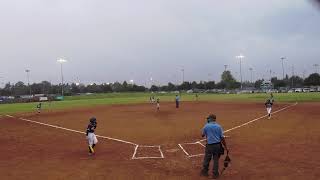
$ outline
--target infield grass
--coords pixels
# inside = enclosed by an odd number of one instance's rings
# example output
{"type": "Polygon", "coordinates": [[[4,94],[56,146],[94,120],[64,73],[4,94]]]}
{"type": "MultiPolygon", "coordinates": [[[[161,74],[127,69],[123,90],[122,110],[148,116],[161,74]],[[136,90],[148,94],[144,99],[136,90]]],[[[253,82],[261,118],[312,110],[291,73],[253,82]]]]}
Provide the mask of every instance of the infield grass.
{"type": "MultiPolygon", "coordinates": [[[[160,102],[174,101],[176,94],[172,93],[156,94],[158,93],[150,94],[152,93],[107,93],[103,94],[96,94],[76,96],[65,97],[65,101],[55,101],[50,103],[48,102],[43,103],[43,109],[46,110],[71,109],[77,107],[81,107],[114,104],[121,104],[144,103],[149,102],[149,97],[153,94],[156,98],[160,98],[160,102]]],[[[200,93],[198,99],[200,101],[226,101],[230,102],[234,101],[241,102],[264,102],[270,95],[265,93],[255,94],[204,94],[200,93]]],[[[320,102],[320,93],[274,93],[274,97],[276,102],[320,102]]],[[[17,103],[15,104],[0,104],[0,115],[35,111],[37,103],[17,103]]],[[[181,101],[195,101],[195,94],[181,94],[181,101]]]]}

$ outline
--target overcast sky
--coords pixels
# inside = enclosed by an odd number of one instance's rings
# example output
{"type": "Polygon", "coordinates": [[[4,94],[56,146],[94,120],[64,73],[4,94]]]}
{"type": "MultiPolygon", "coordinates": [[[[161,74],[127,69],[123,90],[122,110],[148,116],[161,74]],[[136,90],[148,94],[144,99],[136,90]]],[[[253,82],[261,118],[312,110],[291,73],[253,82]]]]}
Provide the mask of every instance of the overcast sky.
{"type": "Polygon", "coordinates": [[[281,57],[286,56],[285,72],[291,75],[293,64],[295,73],[301,76],[315,72],[314,64],[320,64],[320,9],[314,6],[307,0],[206,0],[53,0],[0,0],[0,80],[1,84],[8,82],[27,81],[25,69],[30,69],[30,82],[37,82],[47,80],[58,84],[60,80],[60,66],[57,62],[57,58],[65,58],[68,62],[62,65],[66,82],[98,83],[129,80],[133,79],[137,84],[149,85],[152,76],[154,83],[165,83],[169,81],[177,83],[182,81],[182,68],[185,72],[185,80],[191,81],[210,80],[218,81],[226,63],[236,78],[240,79],[239,61],[234,57],[242,53],[245,57],[242,64],[243,80],[250,80],[249,67],[253,68],[254,79],[261,78],[270,78],[270,69],[275,76],[282,77],[281,57]]]}

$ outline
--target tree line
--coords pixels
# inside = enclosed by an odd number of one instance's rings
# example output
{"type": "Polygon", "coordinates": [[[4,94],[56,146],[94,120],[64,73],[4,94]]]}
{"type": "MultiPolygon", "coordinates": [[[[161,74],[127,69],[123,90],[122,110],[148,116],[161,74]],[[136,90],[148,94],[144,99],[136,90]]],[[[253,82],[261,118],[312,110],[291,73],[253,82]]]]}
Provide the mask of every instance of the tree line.
{"type": "MultiPolygon", "coordinates": [[[[157,91],[178,91],[194,89],[210,90],[211,89],[226,89],[228,90],[239,89],[241,85],[233,76],[230,71],[224,71],[221,76],[220,82],[216,83],[215,81],[185,82],[178,85],[174,84],[170,82],[166,85],[161,86],[153,85],[149,88],[139,85],[134,84],[130,84],[125,81],[121,83],[120,82],[96,84],[92,84],[88,85],[71,83],[73,84],[63,84],[64,95],[72,95],[80,93],[99,93],[122,92],[134,92],[157,91]]],[[[61,94],[62,85],[60,84],[55,85],[47,81],[43,81],[39,83],[34,83],[29,86],[25,84],[21,81],[14,84],[6,83],[4,87],[0,89],[0,96],[17,96],[33,94],[61,94]]],[[[275,89],[278,89],[282,87],[289,88],[301,87],[308,86],[320,86],[320,75],[317,73],[313,73],[304,79],[298,76],[293,76],[289,77],[288,75],[283,79],[279,79],[276,77],[271,78],[271,81],[275,89]]],[[[260,89],[260,86],[264,79],[260,79],[254,82],[250,82],[246,81],[242,84],[244,88],[251,88],[260,89]]]]}

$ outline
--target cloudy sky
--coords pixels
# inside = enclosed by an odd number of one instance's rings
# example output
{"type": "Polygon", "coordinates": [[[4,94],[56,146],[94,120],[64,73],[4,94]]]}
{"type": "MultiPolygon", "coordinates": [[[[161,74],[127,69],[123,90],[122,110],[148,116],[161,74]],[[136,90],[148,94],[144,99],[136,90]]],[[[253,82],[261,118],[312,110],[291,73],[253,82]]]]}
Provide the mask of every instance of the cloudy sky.
{"type": "Polygon", "coordinates": [[[285,72],[291,75],[293,65],[295,73],[301,76],[310,74],[315,71],[314,64],[320,64],[320,10],[307,0],[228,0],[222,1],[212,0],[39,0],[0,0],[0,83],[8,82],[27,81],[25,69],[30,69],[30,82],[37,82],[47,80],[57,84],[60,80],[60,66],[57,62],[57,58],[65,58],[68,62],[62,65],[66,82],[98,83],[128,80],[133,79],[137,84],[149,85],[151,76],[154,83],[181,82],[183,68],[185,73],[185,80],[191,81],[208,80],[219,80],[225,64],[238,80],[240,77],[239,61],[234,57],[242,53],[245,57],[242,63],[243,80],[250,80],[249,67],[253,68],[254,79],[270,77],[270,69],[272,75],[282,77],[281,57],[286,56],[285,72]]]}

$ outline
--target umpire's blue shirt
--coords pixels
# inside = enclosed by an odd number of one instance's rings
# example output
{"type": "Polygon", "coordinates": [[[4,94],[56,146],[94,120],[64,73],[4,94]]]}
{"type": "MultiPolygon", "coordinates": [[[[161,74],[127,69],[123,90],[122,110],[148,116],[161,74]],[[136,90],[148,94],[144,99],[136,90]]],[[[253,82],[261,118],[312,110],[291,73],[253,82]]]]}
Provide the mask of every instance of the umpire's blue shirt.
{"type": "Polygon", "coordinates": [[[205,135],[207,139],[207,143],[209,144],[220,143],[223,137],[223,131],[221,126],[215,122],[210,122],[206,124],[203,129],[203,135],[205,135]]]}

